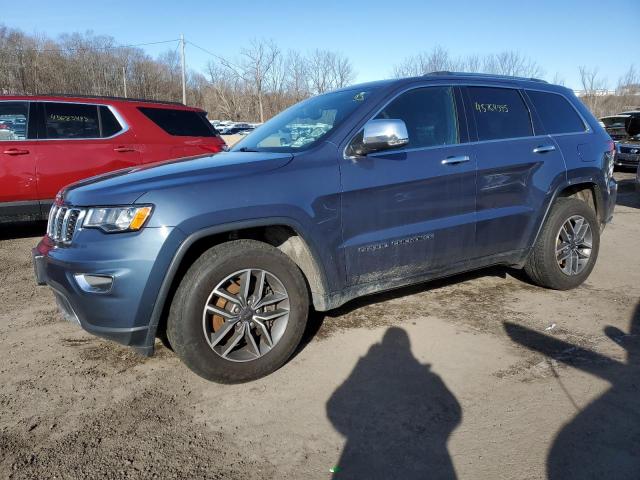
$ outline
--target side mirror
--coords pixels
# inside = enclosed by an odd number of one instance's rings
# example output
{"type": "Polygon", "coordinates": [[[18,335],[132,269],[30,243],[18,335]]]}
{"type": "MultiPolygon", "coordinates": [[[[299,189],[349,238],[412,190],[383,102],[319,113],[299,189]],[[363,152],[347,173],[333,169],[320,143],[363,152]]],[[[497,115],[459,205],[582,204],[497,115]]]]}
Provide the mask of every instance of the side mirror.
{"type": "Polygon", "coordinates": [[[367,154],[399,147],[409,144],[409,138],[405,122],[399,119],[375,119],[369,121],[365,124],[362,136],[362,140],[356,144],[352,145],[350,149],[353,154],[362,156],[367,154]]]}

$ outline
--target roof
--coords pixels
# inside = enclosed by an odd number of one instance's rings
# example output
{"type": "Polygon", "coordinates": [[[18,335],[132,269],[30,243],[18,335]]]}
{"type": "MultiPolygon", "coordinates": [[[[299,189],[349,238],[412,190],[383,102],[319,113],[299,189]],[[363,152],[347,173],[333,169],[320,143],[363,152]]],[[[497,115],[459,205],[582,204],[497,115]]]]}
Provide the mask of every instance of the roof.
{"type": "Polygon", "coordinates": [[[439,71],[428,73],[424,75],[416,77],[407,77],[377,81],[353,85],[339,89],[338,91],[343,91],[361,88],[371,88],[382,87],[396,84],[409,84],[417,82],[424,82],[425,80],[436,81],[444,80],[465,81],[493,82],[513,85],[514,83],[520,86],[524,83],[529,88],[533,88],[560,92],[558,91],[566,92],[571,90],[563,86],[551,84],[542,79],[491,74],[462,72],[439,71]]]}
{"type": "Polygon", "coordinates": [[[504,75],[491,74],[485,73],[463,72],[439,71],[436,71],[425,74],[424,76],[442,76],[458,78],[481,78],[489,80],[510,80],[529,81],[543,83],[549,83],[544,80],[532,77],[523,77],[504,75]]]}
{"type": "Polygon", "coordinates": [[[129,98],[113,96],[83,95],[69,94],[54,94],[22,95],[0,95],[0,100],[19,100],[42,101],[76,101],[81,102],[89,100],[110,103],[117,103],[124,102],[137,103],[151,105],[169,105],[175,107],[180,107],[181,109],[196,110],[200,110],[199,108],[187,106],[177,102],[159,100],[145,99],[129,98]]]}

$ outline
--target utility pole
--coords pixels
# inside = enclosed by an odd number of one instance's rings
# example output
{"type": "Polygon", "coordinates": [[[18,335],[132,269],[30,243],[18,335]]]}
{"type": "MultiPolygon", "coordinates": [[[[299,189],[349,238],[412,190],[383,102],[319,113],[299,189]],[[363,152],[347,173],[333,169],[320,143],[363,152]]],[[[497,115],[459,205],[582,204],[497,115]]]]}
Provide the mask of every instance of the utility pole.
{"type": "Polygon", "coordinates": [[[181,49],[181,55],[182,77],[182,103],[186,105],[186,83],[185,60],[185,44],[184,35],[182,34],[180,35],[181,49]]]}
{"type": "Polygon", "coordinates": [[[124,93],[124,98],[127,98],[127,92],[126,73],[126,69],[124,65],[122,68],[123,79],[124,93]]]}

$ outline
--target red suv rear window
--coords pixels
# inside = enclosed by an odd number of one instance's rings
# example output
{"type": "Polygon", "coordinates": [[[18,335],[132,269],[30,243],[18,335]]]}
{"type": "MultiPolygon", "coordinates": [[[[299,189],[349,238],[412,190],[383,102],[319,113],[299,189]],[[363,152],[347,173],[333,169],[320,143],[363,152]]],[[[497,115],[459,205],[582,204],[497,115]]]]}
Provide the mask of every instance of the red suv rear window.
{"type": "Polygon", "coordinates": [[[139,111],[170,135],[175,136],[216,137],[217,133],[213,127],[206,118],[204,112],[200,112],[167,108],[160,108],[138,107],[139,111]]]}

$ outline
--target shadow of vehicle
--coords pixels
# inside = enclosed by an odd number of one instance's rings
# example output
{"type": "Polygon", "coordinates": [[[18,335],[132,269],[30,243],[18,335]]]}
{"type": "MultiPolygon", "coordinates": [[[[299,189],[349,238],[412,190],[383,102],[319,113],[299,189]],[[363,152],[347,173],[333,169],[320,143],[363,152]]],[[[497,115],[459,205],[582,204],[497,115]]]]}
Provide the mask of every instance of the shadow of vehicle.
{"type": "Polygon", "coordinates": [[[611,383],[611,388],[581,411],[563,427],[554,440],[547,461],[548,479],[640,479],[640,410],[637,403],[640,398],[640,303],[636,308],[627,334],[614,327],[607,326],[603,332],[626,350],[627,360],[625,364],[597,353],[514,324],[505,322],[504,326],[512,340],[532,350],[598,377],[611,383]]]}
{"type": "Polygon", "coordinates": [[[508,274],[525,283],[531,283],[521,271],[507,267],[495,266],[454,275],[452,276],[403,287],[356,298],[341,306],[328,312],[320,312],[312,309],[307,324],[302,340],[291,358],[295,358],[316,336],[321,330],[325,320],[346,315],[360,308],[394,299],[398,299],[408,296],[484,277],[498,277],[506,280],[508,274]]]}
{"type": "Polygon", "coordinates": [[[24,238],[42,236],[44,236],[46,232],[46,221],[35,221],[33,222],[7,223],[7,224],[0,225],[0,240],[6,240],[24,238]]]}
{"type": "Polygon", "coordinates": [[[327,415],[334,426],[346,439],[346,444],[337,465],[335,479],[455,479],[456,475],[447,448],[447,442],[451,433],[461,421],[462,413],[459,403],[439,376],[430,370],[430,365],[422,365],[412,355],[408,336],[402,328],[392,327],[387,330],[381,343],[373,345],[364,357],[360,359],[348,378],[333,394],[327,403],[327,415]]]}
{"type": "Polygon", "coordinates": [[[624,179],[618,181],[618,194],[616,204],[632,208],[636,208],[640,209],[640,191],[636,187],[635,179],[624,179]]]}

